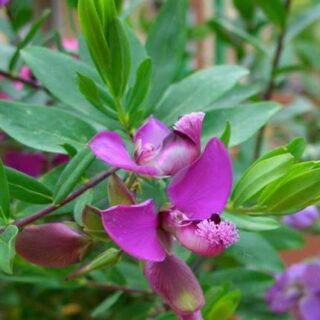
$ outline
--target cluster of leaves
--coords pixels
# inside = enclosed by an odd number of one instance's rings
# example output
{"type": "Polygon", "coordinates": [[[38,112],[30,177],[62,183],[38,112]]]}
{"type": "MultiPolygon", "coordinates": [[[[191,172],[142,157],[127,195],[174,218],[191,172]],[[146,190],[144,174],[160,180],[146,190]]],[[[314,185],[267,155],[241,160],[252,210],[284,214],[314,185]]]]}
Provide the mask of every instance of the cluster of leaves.
{"type": "MultiPolygon", "coordinates": [[[[283,1],[234,0],[233,5],[238,14],[234,20],[222,15],[213,17],[203,25],[191,26],[187,23],[188,0],[167,0],[149,28],[146,43],[142,45],[129,23],[134,24],[130,15],[140,0],[123,10],[122,1],[104,0],[97,1],[79,0],[78,7],[82,33],[78,59],[63,51],[50,49],[47,44],[54,42],[59,49],[61,40],[57,32],[42,33],[40,29],[49,14],[45,11],[40,18],[33,20],[29,1],[12,1],[9,7],[10,20],[1,20],[1,29],[6,32],[13,45],[0,45],[0,69],[15,76],[22,64],[26,64],[40,84],[17,91],[11,85],[12,77],[1,79],[0,88],[15,99],[0,101],[0,129],[6,133],[12,143],[49,154],[56,153],[68,154],[71,161],[47,172],[37,179],[10,168],[0,162],[0,281],[0,305],[6,317],[26,318],[39,317],[67,319],[74,314],[79,318],[138,319],[174,320],[172,313],[163,310],[159,298],[150,294],[137,262],[126,256],[119,262],[119,253],[101,230],[99,222],[86,219],[91,207],[106,208],[109,204],[105,182],[92,186],[74,198],[70,196],[89,181],[106,170],[106,165],[95,159],[87,147],[88,142],[100,129],[118,130],[128,142],[134,130],[151,114],[171,126],[180,115],[201,110],[206,113],[202,136],[205,143],[212,136],[221,137],[235,153],[234,162],[236,181],[225,215],[241,229],[241,241],[219,257],[199,262],[195,256],[177,248],[177,254],[195,268],[206,296],[206,305],[203,311],[204,319],[226,319],[236,313],[247,319],[270,319],[275,317],[267,308],[264,299],[265,290],[273,283],[272,273],[281,272],[284,267],[278,252],[303,246],[302,234],[281,225],[278,216],[294,212],[319,201],[320,165],[316,160],[320,148],[298,138],[288,143],[291,138],[301,135],[313,144],[317,138],[317,115],[313,112],[319,93],[311,82],[319,65],[315,46],[314,23],[320,16],[320,4],[310,1],[300,7],[294,7],[290,18],[283,1]],[[50,208],[45,221],[73,221],[94,240],[92,249],[75,277],[75,267],[56,270],[41,268],[28,264],[15,254],[15,238],[24,219],[50,208]],[[223,65],[224,56],[217,55],[217,66],[198,71],[192,70],[186,44],[212,34],[216,34],[220,49],[233,48],[239,65],[223,65]],[[269,122],[281,131],[276,138],[284,142],[284,146],[275,148],[254,160],[256,134],[269,122]],[[278,88],[289,88],[291,104],[284,109],[265,94],[271,83],[278,88]],[[289,74],[299,71],[301,89],[297,95],[296,89],[289,86],[289,74]],[[279,40],[283,42],[282,57],[276,66],[274,58],[279,40]],[[272,27],[276,33],[264,41],[263,30],[272,27]],[[311,115],[310,126],[305,126],[305,113],[311,115]],[[29,30],[21,40],[21,28],[27,26],[29,30]],[[38,303],[40,295],[48,301],[43,305],[38,303]],[[122,288],[132,290],[132,295],[122,288]],[[67,277],[74,281],[64,282],[67,277]]],[[[139,184],[139,199],[153,198],[160,204],[165,201],[163,182],[140,179],[139,184]]],[[[121,172],[124,181],[132,178],[121,172]]],[[[264,150],[270,149],[265,142],[264,150]]],[[[70,8],[76,4],[69,1],[70,8]]]]}

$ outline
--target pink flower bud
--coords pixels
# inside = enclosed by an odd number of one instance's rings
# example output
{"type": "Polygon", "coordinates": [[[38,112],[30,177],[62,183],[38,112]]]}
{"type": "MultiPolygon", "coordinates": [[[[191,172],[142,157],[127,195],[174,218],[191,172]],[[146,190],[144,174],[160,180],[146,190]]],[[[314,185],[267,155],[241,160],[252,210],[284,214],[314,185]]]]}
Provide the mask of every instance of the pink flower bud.
{"type": "Polygon", "coordinates": [[[200,311],[196,311],[198,312],[191,313],[184,315],[179,315],[179,320],[203,320],[203,318],[200,311]]]}
{"type": "Polygon", "coordinates": [[[59,268],[68,266],[79,262],[85,253],[89,245],[89,238],[77,231],[62,223],[46,223],[48,224],[26,226],[18,235],[16,243],[16,250],[19,255],[29,262],[44,267],[59,268]]]}
{"type": "Polygon", "coordinates": [[[163,299],[181,319],[202,319],[200,318],[191,317],[204,306],[204,298],[202,290],[197,280],[188,265],[183,261],[172,255],[168,255],[164,261],[156,262],[146,261],[144,268],[144,273],[152,288],[156,293],[160,295],[163,299]]]}

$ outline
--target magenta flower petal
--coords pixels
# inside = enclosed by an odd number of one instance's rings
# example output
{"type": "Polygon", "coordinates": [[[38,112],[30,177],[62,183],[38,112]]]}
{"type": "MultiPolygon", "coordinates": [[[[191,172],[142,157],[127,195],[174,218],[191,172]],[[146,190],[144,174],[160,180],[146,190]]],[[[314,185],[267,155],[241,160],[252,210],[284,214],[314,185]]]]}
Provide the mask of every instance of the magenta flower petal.
{"type": "Polygon", "coordinates": [[[299,306],[299,310],[303,320],[316,320],[320,319],[320,291],[318,294],[314,295],[310,295],[303,298],[300,302],[299,306]]]}
{"type": "Polygon", "coordinates": [[[214,212],[218,214],[223,211],[230,193],[232,184],[232,169],[231,160],[227,150],[222,142],[218,138],[213,138],[208,143],[201,157],[195,162],[189,166],[179,171],[173,178],[168,188],[168,195],[170,200],[174,207],[185,214],[189,219],[196,220],[209,219],[214,212]]]}
{"type": "Polygon", "coordinates": [[[157,170],[151,167],[144,166],[140,166],[134,162],[126,148],[122,139],[118,133],[109,131],[99,132],[89,143],[89,146],[94,154],[100,159],[113,166],[119,168],[139,173],[153,176],[157,174],[157,170]]]}
{"type": "Polygon", "coordinates": [[[202,124],[205,114],[202,112],[198,112],[196,113],[191,113],[181,117],[175,124],[174,126],[174,130],[179,132],[185,135],[191,139],[200,149],[201,145],[201,138],[202,124]]]}
{"type": "Polygon", "coordinates": [[[136,132],[133,138],[133,140],[135,144],[139,144],[141,148],[144,148],[146,145],[150,144],[154,146],[156,148],[160,146],[165,137],[169,135],[170,131],[165,124],[158,120],[152,116],[136,131],[136,132]]]}
{"type": "Polygon", "coordinates": [[[16,250],[24,259],[34,264],[39,265],[44,267],[59,268],[65,267],[79,262],[82,258],[88,246],[88,238],[82,234],[62,223],[47,223],[47,224],[27,226],[19,233],[16,242],[16,250]]]}
{"type": "Polygon", "coordinates": [[[168,255],[164,261],[160,262],[146,262],[144,268],[144,273],[152,288],[157,294],[161,296],[166,303],[171,307],[173,311],[179,315],[181,319],[190,319],[186,317],[191,315],[201,309],[204,304],[204,298],[202,290],[197,280],[188,265],[183,261],[172,255],[168,255]]]}
{"type": "Polygon", "coordinates": [[[184,219],[184,215],[176,210],[173,211],[161,213],[161,222],[163,229],[173,235],[179,242],[182,246],[197,254],[210,257],[219,255],[227,248],[236,243],[239,239],[239,234],[235,225],[228,221],[221,221],[218,215],[213,215],[212,219],[197,221],[191,221],[187,219],[184,219]]]}
{"type": "Polygon", "coordinates": [[[23,151],[19,151],[14,150],[10,151],[7,151],[4,156],[4,163],[8,166],[19,171],[31,176],[37,177],[44,173],[46,162],[46,158],[44,154],[38,153],[34,153],[23,151]]]}
{"type": "Polygon", "coordinates": [[[200,155],[201,149],[192,141],[188,138],[178,133],[173,132],[164,140],[163,145],[158,155],[154,161],[155,165],[159,170],[163,176],[170,176],[176,174],[180,170],[186,167],[192,163],[197,160],[200,155]]]}
{"type": "Polygon", "coordinates": [[[155,206],[153,200],[149,200],[137,205],[122,205],[114,206],[101,212],[104,228],[112,240],[119,245],[119,247],[129,254],[139,259],[154,261],[162,261],[165,257],[165,251],[161,244],[157,234],[158,230],[158,220],[155,206]]]}

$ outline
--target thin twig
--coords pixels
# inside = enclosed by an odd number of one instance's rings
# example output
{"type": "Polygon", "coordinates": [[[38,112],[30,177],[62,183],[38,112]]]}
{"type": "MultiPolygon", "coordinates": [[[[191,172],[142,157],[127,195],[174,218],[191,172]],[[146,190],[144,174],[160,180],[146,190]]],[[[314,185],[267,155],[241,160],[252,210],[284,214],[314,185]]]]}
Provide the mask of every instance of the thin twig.
{"type": "Polygon", "coordinates": [[[42,90],[48,93],[50,92],[45,88],[45,87],[34,81],[29,80],[18,76],[15,76],[8,72],[1,70],[0,71],[0,76],[1,76],[13,81],[17,81],[22,83],[33,88],[37,90],[42,90]]]}
{"type": "MultiPolygon", "coordinates": [[[[101,182],[115,172],[118,168],[112,168],[89,180],[88,182],[72,193],[59,204],[53,204],[31,215],[21,219],[14,221],[16,222],[12,223],[18,227],[23,227],[31,223],[44,217],[72,201],[88,190],[101,182]]],[[[0,232],[4,231],[0,228],[0,232]]]]}
{"type": "MultiPolygon", "coordinates": [[[[275,84],[274,79],[274,74],[279,65],[280,60],[283,49],[284,41],[287,30],[287,26],[288,14],[290,10],[291,2],[291,0],[286,0],[285,4],[286,20],[281,32],[279,35],[275,52],[272,63],[271,71],[269,80],[267,86],[266,90],[262,96],[263,100],[271,100],[275,84]]],[[[263,126],[258,133],[257,139],[256,142],[254,155],[254,159],[258,158],[260,154],[262,143],[265,131],[266,126],[263,126]]]]}
{"type": "Polygon", "coordinates": [[[145,289],[133,288],[123,287],[118,285],[112,284],[105,284],[96,282],[94,281],[88,280],[84,283],[86,284],[90,287],[99,289],[111,292],[121,292],[129,294],[140,294],[146,296],[151,296],[154,294],[150,291],[145,289]]]}

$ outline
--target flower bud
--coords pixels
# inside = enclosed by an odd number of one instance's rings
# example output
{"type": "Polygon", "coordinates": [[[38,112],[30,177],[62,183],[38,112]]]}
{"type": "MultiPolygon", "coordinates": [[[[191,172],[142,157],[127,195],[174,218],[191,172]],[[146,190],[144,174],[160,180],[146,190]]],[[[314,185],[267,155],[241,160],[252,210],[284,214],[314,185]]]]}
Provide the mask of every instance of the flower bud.
{"type": "Polygon", "coordinates": [[[172,309],[175,312],[182,317],[179,319],[202,319],[200,318],[184,318],[201,309],[204,304],[204,298],[202,290],[197,280],[188,265],[183,261],[173,255],[168,255],[164,261],[156,262],[146,261],[144,268],[144,272],[146,277],[154,291],[161,296],[164,300],[172,309]]]}
{"type": "Polygon", "coordinates": [[[68,266],[79,262],[85,253],[89,245],[89,238],[77,231],[62,223],[46,223],[48,224],[26,226],[17,236],[16,245],[16,250],[19,255],[29,262],[43,267],[60,268],[68,266]]]}
{"type": "Polygon", "coordinates": [[[110,206],[118,205],[119,204],[130,205],[135,203],[135,199],[133,194],[132,193],[123,182],[116,174],[114,174],[109,178],[108,189],[108,198],[110,206]]]}
{"type": "Polygon", "coordinates": [[[203,319],[202,315],[200,311],[196,311],[198,312],[195,312],[187,314],[183,314],[179,315],[179,320],[203,320],[203,319]]]}

